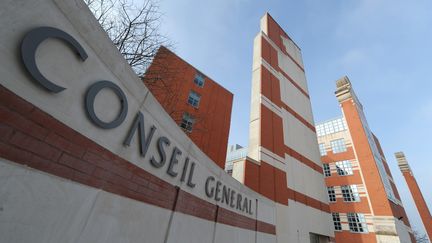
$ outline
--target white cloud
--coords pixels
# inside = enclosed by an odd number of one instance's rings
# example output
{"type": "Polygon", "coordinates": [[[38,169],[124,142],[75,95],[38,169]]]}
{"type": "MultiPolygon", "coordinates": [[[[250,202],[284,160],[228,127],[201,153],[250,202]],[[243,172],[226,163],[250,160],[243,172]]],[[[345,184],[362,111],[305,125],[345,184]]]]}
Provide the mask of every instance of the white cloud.
{"type": "Polygon", "coordinates": [[[363,62],[367,60],[367,55],[366,55],[364,50],[358,49],[351,49],[347,51],[339,60],[340,66],[341,64],[343,68],[348,69],[352,68],[354,66],[362,64],[363,62]]]}

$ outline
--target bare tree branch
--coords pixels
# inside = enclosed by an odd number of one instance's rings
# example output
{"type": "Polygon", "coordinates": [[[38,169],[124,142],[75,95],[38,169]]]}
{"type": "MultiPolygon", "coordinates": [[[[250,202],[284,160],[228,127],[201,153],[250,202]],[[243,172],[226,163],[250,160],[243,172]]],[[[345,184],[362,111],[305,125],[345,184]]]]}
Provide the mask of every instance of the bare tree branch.
{"type": "MultiPolygon", "coordinates": [[[[158,99],[168,113],[174,120],[177,124],[181,123],[183,115],[187,111],[180,107],[186,107],[179,105],[179,102],[187,102],[187,98],[181,97],[179,92],[181,83],[178,79],[185,76],[185,69],[171,64],[167,58],[170,53],[166,50],[158,51],[159,47],[163,45],[169,49],[172,45],[170,41],[164,36],[159,31],[161,16],[156,0],[145,0],[138,6],[133,4],[133,0],[84,0],[99,22],[125,59],[158,99]],[[156,54],[159,56],[155,59],[156,54]]],[[[205,132],[209,131],[207,127],[208,122],[204,121],[206,116],[194,117],[194,131],[198,130],[205,132]]]]}
{"type": "Polygon", "coordinates": [[[159,28],[162,14],[160,12],[156,0],[145,0],[139,6],[134,4],[132,0],[84,0],[99,22],[120,52],[138,75],[142,76],[150,65],[159,47],[163,45],[168,47],[172,46],[171,42],[163,35],[159,32],[159,28]]]}
{"type": "Polygon", "coordinates": [[[419,232],[415,230],[413,230],[413,233],[417,243],[429,243],[429,242],[428,238],[426,234],[422,234],[419,232]]]}

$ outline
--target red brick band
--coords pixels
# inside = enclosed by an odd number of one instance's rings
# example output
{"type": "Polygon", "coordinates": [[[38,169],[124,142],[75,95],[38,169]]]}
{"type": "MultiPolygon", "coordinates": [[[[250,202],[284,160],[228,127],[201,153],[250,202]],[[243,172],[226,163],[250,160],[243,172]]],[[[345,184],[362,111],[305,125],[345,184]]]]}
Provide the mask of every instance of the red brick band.
{"type": "Polygon", "coordinates": [[[323,174],[322,167],[303,155],[298,152],[284,143],[283,132],[283,122],[282,118],[266,106],[262,104],[261,107],[261,143],[260,145],[275,154],[281,157],[285,157],[285,153],[296,159],[307,166],[321,174],[323,174]]]}
{"type": "Polygon", "coordinates": [[[321,174],[323,174],[323,170],[322,167],[293,149],[285,145],[285,149],[286,149],[285,153],[287,154],[311,168],[317,172],[321,174]]]}
{"type": "Polygon", "coordinates": [[[301,115],[294,111],[294,110],[284,103],[282,104],[282,108],[289,112],[292,115],[298,120],[302,123],[313,132],[316,133],[315,126],[314,126],[304,119],[301,115]]]}
{"type": "Polygon", "coordinates": [[[306,195],[302,193],[296,191],[292,189],[288,188],[288,198],[292,200],[296,201],[305,205],[316,209],[322,211],[329,213],[330,213],[330,209],[329,205],[306,195]]]}
{"type": "Polygon", "coordinates": [[[286,47],[284,45],[282,41],[282,36],[289,40],[300,50],[300,48],[288,35],[278,23],[274,20],[272,16],[268,15],[268,36],[280,50],[290,58],[303,72],[305,71],[303,67],[286,51],[286,47]]]}
{"type": "Polygon", "coordinates": [[[291,77],[282,70],[279,66],[277,51],[263,36],[262,38],[262,58],[272,67],[277,71],[282,73],[299,91],[309,99],[311,99],[310,98],[307,92],[300,87],[291,77]]]}
{"type": "Polygon", "coordinates": [[[330,209],[328,204],[315,199],[304,194],[296,191],[287,187],[287,177],[286,172],[262,160],[260,164],[253,162],[248,158],[246,158],[245,165],[245,172],[247,175],[244,179],[245,184],[253,190],[263,195],[271,200],[284,205],[289,205],[288,199],[292,200],[321,211],[329,213],[330,209]]]}
{"type": "Polygon", "coordinates": [[[315,126],[311,124],[298,113],[284,102],[282,101],[281,96],[280,84],[280,80],[273,75],[264,65],[261,65],[261,94],[271,101],[274,105],[281,108],[286,110],[288,112],[313,132],[316,133],[315,126]]]}
{"type": "Polygon", "coordinates": [[[115,154],[82,135],[16,95],[0,85],[0,156],[11,161],[25,165],[54,175],[125,197],[166,209],[180,212],[203,219],[242,228],[275,235],[275,226],[239,214],[222,208],[217,211],[217,206],[182,190],[168,183],[130,162],[121,158],[115,154]]]}
{"type": "Polygon", "coordinates": [[[299,85],[286,73],[279,67],[278,66],[278,71],[292,83],[297,89],[309,99],[310,99],[310,97],[308,93],[299,86],[301,85],[299,85]]]}

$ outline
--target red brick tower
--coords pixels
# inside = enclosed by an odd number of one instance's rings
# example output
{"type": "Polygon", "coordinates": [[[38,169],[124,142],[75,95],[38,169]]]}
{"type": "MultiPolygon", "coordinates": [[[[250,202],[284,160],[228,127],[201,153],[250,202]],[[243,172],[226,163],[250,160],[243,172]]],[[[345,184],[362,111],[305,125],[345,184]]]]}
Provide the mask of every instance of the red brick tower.
{"type": "Polygon", "coordinates": [[[402,243],[409,242],[414,242],[411,228],[391,173],[379,141],[369,128],[363,108],[353,89],[348,77],[344,77],[336,81],[337,89],[335,93],[343,113],[342,117],[321,123],[316,126],[321,156],[323,162],[331,213],[333,217],[336,243],[353,242],[398,242],[402,243]]]}
{"type": "Polygon", "coordinates": [[[395,156],[398,162],[399,167],[407,183],[412,196],[416,205],[425,228],[429,239],[432,239],[432,217],[425,200],[423,196],[419,186],[414,176],[403,152],[396,152],[395,156]]]}

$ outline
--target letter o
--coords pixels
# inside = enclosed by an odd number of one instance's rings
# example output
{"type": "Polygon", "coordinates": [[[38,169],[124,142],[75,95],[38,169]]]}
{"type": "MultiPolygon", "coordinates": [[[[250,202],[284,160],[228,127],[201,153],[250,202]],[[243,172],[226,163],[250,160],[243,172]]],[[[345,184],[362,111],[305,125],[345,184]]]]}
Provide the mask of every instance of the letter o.
{"type": "Polygon", "coordinates": [[[96,125],[104,129],[111,129],[117,127],[125,120],[128,110],[128,104],[127,99],[124,93],[119,86],[110,81],[103,80],[95,83],[90,86],[86,93],[85,100],[85,107],[87,114],[88,118],[96,125]],[[109,122],[105,122],[99,119],[96,114],[94,108],[94,103],[96,95],[104,88],[108,88],[112,90],[119,97],[121,105],[121,110],[117,117],[113,121],[109,122]]]}

